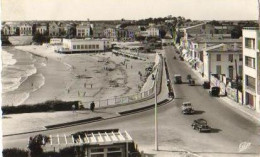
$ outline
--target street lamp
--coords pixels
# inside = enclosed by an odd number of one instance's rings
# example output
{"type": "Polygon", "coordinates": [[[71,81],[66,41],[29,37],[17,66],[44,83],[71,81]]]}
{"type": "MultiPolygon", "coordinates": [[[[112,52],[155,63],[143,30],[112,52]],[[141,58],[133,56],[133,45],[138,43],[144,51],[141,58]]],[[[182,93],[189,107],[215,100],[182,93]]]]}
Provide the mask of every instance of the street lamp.
{"type": "MultiPolygon", "coordinates": [[[[158,71],[158,67],[156,71],[155,77],[152,77],[152,78],[155,82],[155,111],[154,109],[155,113],[155,150],[158,151],[158,125],[157,110],[157,81],[158,71]]],[[[160,66],[160,65],[161,64],[157,65],[160,66]]]]}

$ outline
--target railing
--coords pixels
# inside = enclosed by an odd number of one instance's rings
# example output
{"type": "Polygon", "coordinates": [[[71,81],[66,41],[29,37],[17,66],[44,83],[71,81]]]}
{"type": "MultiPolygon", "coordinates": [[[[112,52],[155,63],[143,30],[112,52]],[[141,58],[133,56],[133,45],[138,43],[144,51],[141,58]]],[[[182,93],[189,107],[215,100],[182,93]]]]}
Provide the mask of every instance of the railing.
{"type": "MultiPolygon", "coordinates": [[[[106,107],[111,106],[120,105],[132,103],[154,97],[155,87],[155,82],[153,82],[153,84],[151,88],[149,90],[131,95],[127,96],[115,96],[114,98],[101,100],[96,100],[94,101],[96,109],[97,108],[106,107]]],[[[156,71],[156,67],[158,70],[156,74],[157,76],[157,95],[160,93],[161,89],[162,76],[163,68],[163,59],[161,55],[159,55],[159,60],[158,64],[154,67],[156,71]]],[[[91,101],[87,102],[82,102],[82,104],[84,107],[85,108],[89,108],[91,101]]]]}

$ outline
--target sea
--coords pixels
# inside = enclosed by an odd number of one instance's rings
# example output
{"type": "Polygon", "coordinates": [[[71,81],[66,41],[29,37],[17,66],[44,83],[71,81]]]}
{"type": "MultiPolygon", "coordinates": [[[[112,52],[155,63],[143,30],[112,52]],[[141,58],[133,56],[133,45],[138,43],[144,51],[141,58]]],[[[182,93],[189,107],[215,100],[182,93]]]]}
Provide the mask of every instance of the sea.
{"type": "Polygon", "coordinates": [[[28,52],[23,51],[15,49],[15,47],[9,46],[4,46],[1,51],[2,59],[2,71],[1,75],[2,79],[1,78],[2,84],[2,105],[15,106],[23,104],[29,97],[30,93],[34,92],[39,89],[44,85],[45,81],[44,75],[36,70],[42,66],[46,66],[46,59],[42,57],[36,56],[28,52]]]}

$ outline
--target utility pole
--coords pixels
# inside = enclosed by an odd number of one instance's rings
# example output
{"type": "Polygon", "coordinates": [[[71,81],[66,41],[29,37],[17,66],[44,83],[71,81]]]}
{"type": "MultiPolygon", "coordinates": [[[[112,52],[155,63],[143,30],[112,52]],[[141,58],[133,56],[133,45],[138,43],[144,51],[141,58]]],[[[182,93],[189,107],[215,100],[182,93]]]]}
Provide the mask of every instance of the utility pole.
{"type": "Polygon", "coordinates": [[[258,23],[260,29],[260,0],[258,0],[258,23]]]}
{"type": "Polygon", "coordinates": [[[238,90],[238,79],[237,66],[237,61],[235,58],[235,67],[236,81],[236,91],[237,103],[239,103],[239,100],[238,95],[239,97],[238,90]]]}
{"type": "MultiPolygon", "coordinates": [[[[158,125],[157,110],[157,86],[158,72],[158,67],[156,72],[155,79],[155,150],[158,151],[158,125]]],[[[160,62],[159,65],[160,67],[160,62]]]]}

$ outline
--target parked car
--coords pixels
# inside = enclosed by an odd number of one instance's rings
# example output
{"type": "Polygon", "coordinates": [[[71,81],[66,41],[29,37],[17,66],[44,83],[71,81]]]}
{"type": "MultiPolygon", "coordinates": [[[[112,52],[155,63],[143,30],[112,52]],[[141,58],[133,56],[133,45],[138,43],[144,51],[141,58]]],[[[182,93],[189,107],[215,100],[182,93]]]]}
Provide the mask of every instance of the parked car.
{"type": "Polygon", "coordinates": [[[206,120],[204,119],[196,119],[198,120],[194,120],[192,124],[193,125],[191,125],[194,130],[198,130],[200,132],[210,132],[211,131],[211,127],[209,127],[206,120]]]}
{"type": "Polygon", "coordinates": [[[175,74],[174,77],[174,83],[177,84],[182,84],[182,78],[180,74],[175,74]]]}
{"type": "Polygon", "coordinates": [[[204,81],[203,86],[204,89],[210,89],[210,82],[208,81],[204,81]]]}
{"type": "Polygon", "coordinates": [[[182,107],[182,113],[185,114],[193,114],[194,112],[194,111],[190,102],[183,102],[182,107]]]}
{"type": "Polygon", "coordinates": [[[209,94],[212,96],[214,96],[218,97],[220,92],[220,88],[218,87],[211,87],[210,92],[209,90],[209,94]]]}

